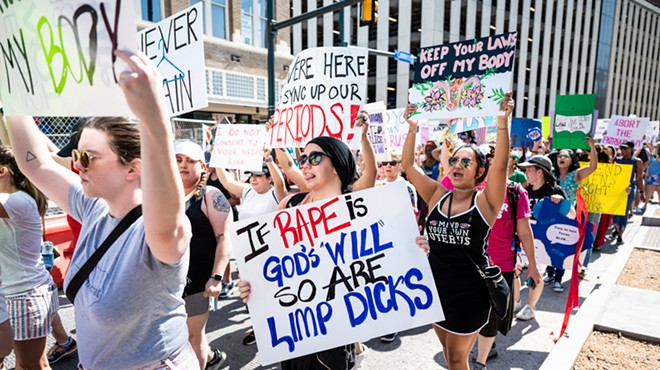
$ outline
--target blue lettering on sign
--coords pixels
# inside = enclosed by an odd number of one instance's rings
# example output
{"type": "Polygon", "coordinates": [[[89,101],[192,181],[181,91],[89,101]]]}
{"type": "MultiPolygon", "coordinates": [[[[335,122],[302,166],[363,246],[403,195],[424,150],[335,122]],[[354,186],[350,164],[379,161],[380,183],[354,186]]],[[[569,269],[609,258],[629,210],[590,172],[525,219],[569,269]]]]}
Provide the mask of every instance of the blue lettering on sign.
{"type": "Polygon", "coordinates": [[[279,336],[277,330],[274,316],[269,317],[267,321],[271,339],[271,345],[274,348],[281,344],[286,344],[289,352],[294,352],[296,343],[308,338],[327,334],[327,327],[326,325],[331,318],[333,313],[332,306],[326,302],[321,302],[316,305],[315,310],[309,307],[299,308],[288,314],[289,328],[288,334],[279,336]],[[305,330],[304,337],[302,331],[303,325],[305,330]]]}
{"type": "Polygon", "coordinates": [[[364,323],[368,316],[375,320],[378,318],[378,313],[387,313],[391,311],[398,311],[400,308],[397,298],[402,299],[405,303],[411,317],[414,317],[417,310],[422,310],[427,309],[432,305],[433,297],[431,290],[426,286],[418,283],[423,277],[422,272],[416,268],[412,268],[406,274],[395,279],[391,275],[387,279],[387,283],[379,281],[372,287],[366,286],[363,293],[355,291],[349,292],[344,296],[344,300],[347,310],[351,327],[355,327],[364,323]],[[416,297],[412,299],[404,289],[411,291],[419,290],[423,294],[424,298],[416,297]]]}

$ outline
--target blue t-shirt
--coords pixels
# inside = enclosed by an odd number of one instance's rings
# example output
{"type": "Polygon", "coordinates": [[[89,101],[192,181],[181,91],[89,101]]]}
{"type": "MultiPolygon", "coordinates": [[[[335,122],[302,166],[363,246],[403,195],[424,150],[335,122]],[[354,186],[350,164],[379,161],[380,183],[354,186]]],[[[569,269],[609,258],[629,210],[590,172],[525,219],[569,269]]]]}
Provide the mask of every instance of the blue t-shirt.
{"type": "MultiPolygon", "coordinates": [[[[84,367],[96,370],[113,369],[133,369],[142,367],[173,355],[187,346],[186,313],[182,297],[189,260],[188,252],[175,264],[166,264],[156,259],[146,244],[143,217],[139,217],[110,247],[78,291],[75,301],[75,319],[77,335],[79,360],[84,367]]],[[[70,215],[83,225],[65,282],[65,289],[69,284],[71,279],[121,220],[110,216],[105,201],[84,196],[81,186],[70,186],[68,203],[70,215]]]]}

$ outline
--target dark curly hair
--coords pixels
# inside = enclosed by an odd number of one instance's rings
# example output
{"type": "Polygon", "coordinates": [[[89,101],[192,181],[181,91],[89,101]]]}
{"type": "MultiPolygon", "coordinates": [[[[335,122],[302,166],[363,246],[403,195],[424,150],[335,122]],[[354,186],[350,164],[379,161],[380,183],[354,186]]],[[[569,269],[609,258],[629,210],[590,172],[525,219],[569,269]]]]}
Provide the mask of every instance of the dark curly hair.
{"type": "Polygon", "coordinates": [[[559,173],[560,171],[558,165],[558,158],[559,154],[563,151],[567,152],[571,160],[571,164],[570,164],[568,169],[568,173],[570,173],[578,169],[579,169],[579,159],[577,155],[573,150],[569,149],[560,149],[552,159],[553,163],[554,173],[555,177],[559,178],[559,173]]]}

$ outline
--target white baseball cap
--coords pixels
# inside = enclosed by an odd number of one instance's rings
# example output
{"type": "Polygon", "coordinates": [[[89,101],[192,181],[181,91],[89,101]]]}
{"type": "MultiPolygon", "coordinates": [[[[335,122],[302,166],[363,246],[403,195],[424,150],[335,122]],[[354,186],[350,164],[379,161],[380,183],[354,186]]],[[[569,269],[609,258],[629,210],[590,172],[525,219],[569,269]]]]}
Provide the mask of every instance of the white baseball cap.
{"type": "Polygon", "coordinates": [[[203,161],[205,157],[202,148],[197,144],[193,142],[189,141],[184,141],[176,143],[174,148],[175,154],[179,154],[184,155],[194,160],[199,161],[203,161]]]}

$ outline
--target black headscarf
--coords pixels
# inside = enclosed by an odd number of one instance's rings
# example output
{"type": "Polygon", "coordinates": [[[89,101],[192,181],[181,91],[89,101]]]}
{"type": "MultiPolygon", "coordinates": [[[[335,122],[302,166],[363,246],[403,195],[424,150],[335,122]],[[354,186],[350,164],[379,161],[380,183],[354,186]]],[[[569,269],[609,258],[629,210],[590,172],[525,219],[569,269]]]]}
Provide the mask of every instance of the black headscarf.
{"type": "Polygon", "coordinates": [[[329,157],[340,179],[342,188],[342,193],[347,193],[351,191],[351,185],[353,182],[356,175],[356,163],[355,158],[347,145],[341,141],[331,137],[323,136],[312,139],[308,144],[311,143],[318,145],[329,157]]]}

